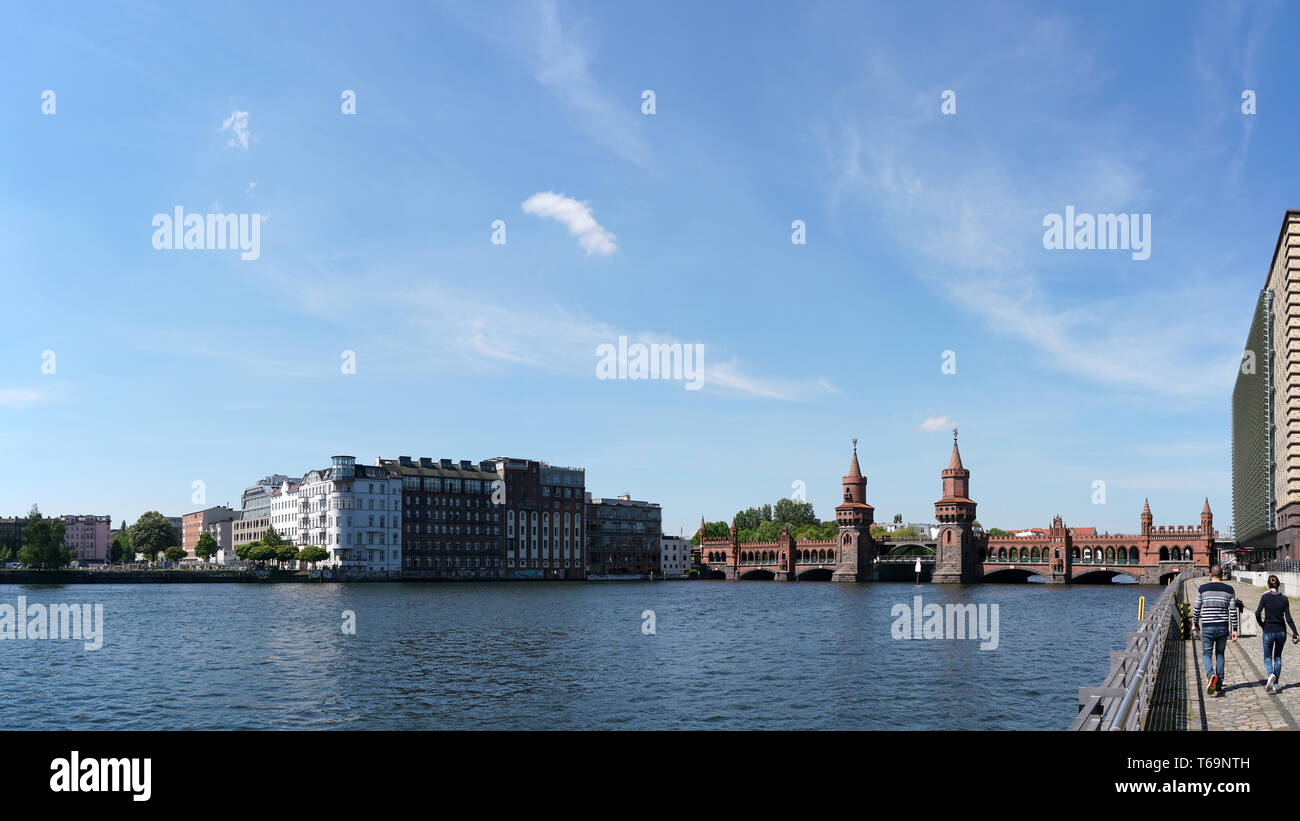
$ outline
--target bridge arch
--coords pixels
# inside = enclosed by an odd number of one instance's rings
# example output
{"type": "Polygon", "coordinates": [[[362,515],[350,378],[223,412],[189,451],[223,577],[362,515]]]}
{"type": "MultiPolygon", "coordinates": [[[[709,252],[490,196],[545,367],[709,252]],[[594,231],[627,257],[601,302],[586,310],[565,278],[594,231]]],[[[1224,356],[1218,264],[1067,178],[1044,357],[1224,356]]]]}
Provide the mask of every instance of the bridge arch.
{"type": "Polygon", "coordinates": [[[775,579],[775,574],[769,570],[761,568],[754,568],[738,576],[740,580],[758,580],[769,581],[775,579]]]}
{"type": "Polygon", "coordinates": [[[1046,577],[1047,575],[1040,567],[1016,565],[1004,567],[987,567],[980,581],[990,583],[1027,583],[1032,576],[1046,577]]]}
{"type": "Polygon", "coordinates": [[[832,579],[833,569],[822,567],[814,567],[799,572],[795,578],[799,581],[829,581],[832,579]]]}
{"type": "Polygon", "coordinates": [[[1081,569],[1077,567],[1069,580],[1074,584],[1102,584],[1111,582],[1116,577],[1125,577],[1140,580],[1141,576],[1140,569],[1133,570],[1110,567],[1090,567],[1081,569]]]}

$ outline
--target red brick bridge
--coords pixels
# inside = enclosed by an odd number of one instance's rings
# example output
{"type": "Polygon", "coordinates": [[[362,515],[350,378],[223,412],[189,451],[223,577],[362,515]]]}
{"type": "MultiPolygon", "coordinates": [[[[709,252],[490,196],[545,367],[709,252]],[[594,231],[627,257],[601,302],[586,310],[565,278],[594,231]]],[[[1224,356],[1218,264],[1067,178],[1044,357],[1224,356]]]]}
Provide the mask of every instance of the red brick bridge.
{"type": "Polygon", "coordinates": [[[786,529],[775,542],[739,542],[734,518],[728,538],[706,538],[703,518],[699,532],[702,572],[706,578],[737,580],[805,580],[861,581],[914,578],[919,563],[921,578],[940,583],[1009,582],[1038,577],[1051,584],[1105,582],[1121,575],[1146,584],[1163,584],[1183,570],[1207,569],[1212,562],[1215,531],[1207,498],[1198,525],[1155,528],[1149,504],[1144,505],[1138,534],[1098,535],[1093,528],[1068,528],[1057,515],[1050,528],[1029,530],[1027,535],[991,537],[974,526],[976,503],[969,498],[969,471],[963,467],[954,429],[954,444],[948,467],[942,471],[943,496],[935,505],[940,530],[934,540],[875,538],[870,533],[875,511],[865,500],[866,478],[861,474],[855,442],[849,473],[842,480],[844,502],[835,509],[840,533],[835,541],[795,541],[786,529]]]}

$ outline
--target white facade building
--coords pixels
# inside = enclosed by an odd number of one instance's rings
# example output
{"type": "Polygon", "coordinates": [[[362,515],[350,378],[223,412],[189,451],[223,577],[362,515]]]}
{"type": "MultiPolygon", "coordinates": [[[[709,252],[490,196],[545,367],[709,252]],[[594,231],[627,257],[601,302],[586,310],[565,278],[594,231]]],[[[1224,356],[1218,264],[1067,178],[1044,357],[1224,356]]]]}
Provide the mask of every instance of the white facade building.
{"type": "Polygon", "coordinates": [[[660,558],[659,569],[665,578],[675,578],[685,576],[689,569],[691,544],[689,540],[679,537],[663,535],[660,542],[660,558]]]}
{"type": "Polygon", "coordinates": [[[282,491],[283,500],[272,497],[272,524],[286,541],[300,546],[315,545],[328,550],[331,555],[323,564],[343,571],[383,576],[400,576],[402,564],[402,479],[378,465],[358,465],[353,456],[334,456],[330,468],[308,472],[296,490],[282,491]],[[280,531],[282,521],[289,528],[288,532],[280,531]]]}

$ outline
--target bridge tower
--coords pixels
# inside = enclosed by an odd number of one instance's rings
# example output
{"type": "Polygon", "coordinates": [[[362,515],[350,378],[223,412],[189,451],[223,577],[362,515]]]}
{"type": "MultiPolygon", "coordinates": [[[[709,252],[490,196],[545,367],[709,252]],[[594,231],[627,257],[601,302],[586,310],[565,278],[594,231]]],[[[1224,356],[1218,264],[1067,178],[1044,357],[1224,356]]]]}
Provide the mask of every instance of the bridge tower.
{"type": "Polygon", "coordinates": [[[957,442],[957,429],[953,428],[954,444],[948,467],[942,471],[943,497],[935,503],[936,518],[940,525],[936,546],[936,560],[932,579],[933,583],[968,583],[976,581],[982,574],[973,526],[976,516],[976,503],[969,498],[969,472],[962,464],[957,442]]]}
{"type": "Polygon", "coordinates": [[[1048,542],[1050,575],[1047,581],[1051,583],[1070,583],[1073,572],[1073,538],[1069,529],[1064,524],[1062,517],[1058,514],[1053,519],[1051,527],[1048,532],[1048,542]]]}
{"type": "Polygon", "coordinates": [[[874,508],[865,501],[865,491],[867,480],[861,472],[856,449],[857,441],[856,437],[853,441],[853,453],[849,473],[842,478],[843,494],[843,503],[836,507],[836,516],[839,529],[835,568],[832,577],[832,581],[843,582],[872,581],[874,570],[875,547],[870,531],[874,518],[874,508]]]}

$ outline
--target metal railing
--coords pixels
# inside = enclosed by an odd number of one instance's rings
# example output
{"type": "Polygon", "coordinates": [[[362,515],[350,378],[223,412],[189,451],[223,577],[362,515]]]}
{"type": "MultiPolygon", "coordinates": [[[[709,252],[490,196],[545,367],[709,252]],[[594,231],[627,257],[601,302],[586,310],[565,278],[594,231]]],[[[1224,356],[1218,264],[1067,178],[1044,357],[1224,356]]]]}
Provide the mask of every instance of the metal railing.
{"type": "Polygon", "coordinates": [[[1179,573],[1160,594],[1155,602],[1147,606],[1145,614],[1136,631],[1128,633],[1125,650],[1111,653],[1110,673],[1099,687],[1079,687],[1079,713],[1067,729],[1071,731],[1135,731],[1143,729],[1164,652],[1174,630],[1178,631],[1174,639],[1181,639],[1181,613],[1179,606],[1185,581],[1203,574],[1199,571],[1189,570],[1179,573]]]}
{"type": "Polygon", "coordinates": [[[1284,559],[1267,562],[1263,564],[1263,570],[1270,573],[1285,572],[1300,572],[1300,560],[1290,559],[1284,559]]]}

